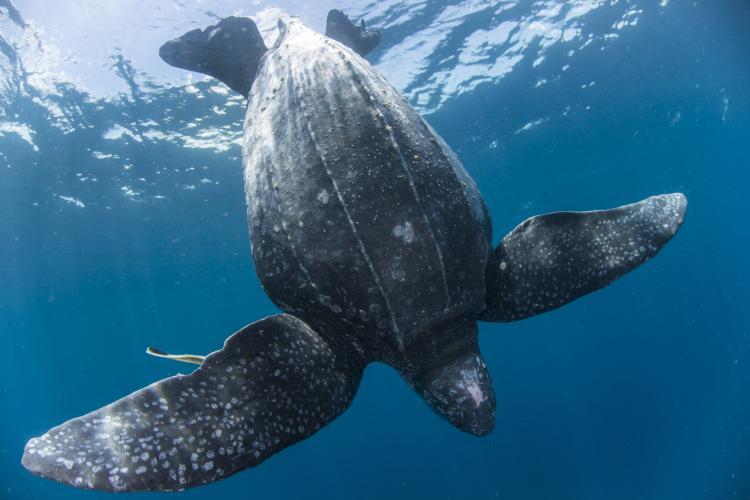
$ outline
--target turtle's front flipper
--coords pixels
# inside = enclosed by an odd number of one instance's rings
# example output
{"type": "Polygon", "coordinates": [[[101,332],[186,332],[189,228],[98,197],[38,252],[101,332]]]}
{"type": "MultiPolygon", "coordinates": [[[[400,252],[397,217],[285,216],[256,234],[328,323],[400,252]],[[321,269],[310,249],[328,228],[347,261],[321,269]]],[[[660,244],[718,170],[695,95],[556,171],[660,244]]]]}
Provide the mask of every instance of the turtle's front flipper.
{"type": "Polygon", "coordinates": [[[651,258],[673,237],[683,222],[687,205],[686,197],[679,193],[651,197],[640,202],[609,210],[586,212],[558,212],[530,218],[511,231],[496,249],[490,261],[486,278],[486,308],[478,319],[485,321],[510,321],[522,319],[556,308],[607,285],[651,258]]]}
{"type": "Polygon", "coordinates": [[[160,57],[169,64],[176,67],[209,75],[218,79],[237,92],[247,97],[258,68],[261,57],[267,50],[262,37],[255,23],[249,18],[229,17],[221,20],[217,25],[210,26],[202,30],[198,29],[189,32],[180,37],[165,43],[159,50],[160,57]]]}
{"type": "Polygon", "coordinates": [[[87,415],[66,422],[27,444],[21,463],[33,473],[81,488],[114,491],[164,491],[179,490],[212,482],[259,463],[280,450],[309,436],[331,421],[349,406],[359,383],[362,367],[345,364],[319,335],[299,319],[288,315],[276,315],[251,324],[230,337],[222,349],[208,356],[200,367],[190,375],[179,375],[160,381],[87,415]]]}
{"type": "Polygon", "coordinates": [[[325,35],[349,47],[363,57],[374,50],[379,43],[381,38],[381,34],[379,30],[369,29],[366,26],[364,20],[360,20],[360,25],[356,26],[341,10],[333,10],[329,11],[327,18],[325,35]]]}

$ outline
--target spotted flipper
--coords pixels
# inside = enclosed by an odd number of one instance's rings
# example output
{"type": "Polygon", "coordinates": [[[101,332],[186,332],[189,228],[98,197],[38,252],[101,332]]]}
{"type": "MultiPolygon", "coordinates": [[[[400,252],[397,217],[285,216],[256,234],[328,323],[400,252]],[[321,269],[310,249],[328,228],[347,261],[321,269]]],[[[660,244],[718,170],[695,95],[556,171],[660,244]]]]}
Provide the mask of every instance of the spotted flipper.
{"type": "Polygon", "coordinates": [[[155,383],[103,408],[55,427],[44,435],[29,441],[22,459],[23,466],[35,474],[81,488],[112,491],[173,491],[210,483],[257,464],[284,448],[309,436],[331,421],[349,406],[360,380],[361,367],[347,368],[319,335],[299,319],[288,315],[276,315],[251,324],[227,339],[223,348],[207,357],[201,366],[190,375],[178,375],[155,383]]]}
{"type": "Polygon", "coordinates": [[[360,25],[356,26],[341,10],[330,10],[327,16],[326,29],[325,35],[349,47],[360,55],[365,56],[377,47],[381,38],[381,34],[379,30],[367,29],[364,19],[360,21],[360,25]]]}
{"type": "Polygon", "coordinates": [[[675,234],[683,222],[688,202],[683,194],[677,193],[651,197],[639,202],[609,210],[586,212],[561,212],[532,217],[519,225],[505,237],[495,251],[488,266],[486,281],[487,290],[486,299],[487,306],[478,319],[485,321],[514,321],[535,315],[561,306],[584,295],[604,287],[654,256],[675,234]]]}

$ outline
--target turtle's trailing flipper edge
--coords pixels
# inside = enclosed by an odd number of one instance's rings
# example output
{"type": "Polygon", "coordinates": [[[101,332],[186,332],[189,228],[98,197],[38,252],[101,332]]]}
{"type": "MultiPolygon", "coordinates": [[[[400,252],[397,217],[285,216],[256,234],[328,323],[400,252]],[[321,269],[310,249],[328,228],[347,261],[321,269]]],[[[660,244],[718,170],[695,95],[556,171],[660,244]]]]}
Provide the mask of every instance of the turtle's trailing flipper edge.
{"type": "Polygon", "coordinates": [[[309,436],[333,420],[350,405],[361,378],[361,367],[348,368],[317,333],[300,320],[290,315],[275,315],[249,325],[227,339],[222,349],[207,356],[203,364],[190,375],[179,375],[162,380],[98,410],[67,422],[28,442],[22,460],[23,465],[35,474],[80,488],[113,491],[173,491],[210,483],[257,464],[279,451],[309,436]]]}
{"type": "Polygon", "coordinates": [[[688,202],[683,194],[675,193],[651,197],[640,202],[608,210],[585,212],[559,212],[533,217],[520,224],[504,238],[490,259],[486,279],[486,308],[478,318],[483,321],[514,321],[555,309],[584,295],[604,287],[654,256],[675,234],[683,222],[688,202]]]}

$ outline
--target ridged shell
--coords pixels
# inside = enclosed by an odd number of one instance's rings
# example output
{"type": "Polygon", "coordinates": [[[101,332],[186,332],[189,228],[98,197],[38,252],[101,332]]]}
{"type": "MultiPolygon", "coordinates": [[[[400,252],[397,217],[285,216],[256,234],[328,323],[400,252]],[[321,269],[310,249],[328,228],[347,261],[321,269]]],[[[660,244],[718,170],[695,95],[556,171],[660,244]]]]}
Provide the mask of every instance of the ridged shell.
{"type": "Polygon", "coordinates": [[[479,191],[451,150],[383,77],[353,51],[293,21],[276,46],[264,56],[249,97],[243,148],[248,215],[256,270],[269,297],[283,310],[304,317],[336,318],[401,349],[421,332],[456,315],[481,309],[484,304],[484,277],[491,236],[490,221],[479,191]]]}

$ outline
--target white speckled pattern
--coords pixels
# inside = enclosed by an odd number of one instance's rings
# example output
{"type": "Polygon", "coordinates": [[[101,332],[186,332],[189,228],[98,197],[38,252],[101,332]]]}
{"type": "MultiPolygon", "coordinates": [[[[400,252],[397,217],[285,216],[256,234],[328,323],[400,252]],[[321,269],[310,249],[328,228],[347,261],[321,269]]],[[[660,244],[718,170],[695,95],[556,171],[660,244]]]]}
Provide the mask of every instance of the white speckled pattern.
{"type": "MultiPolygon", "coordinates": [[[[203,31],[195,30],[164,46],[164,59],[223,77],[239,92],[250,89],[243,147],[246,193],[255,267],[268,296],[285,312],[251,324],[228,339],[223,349],[210,355],[193,374],[165,379],[85,416],[73,419],[28,442],[22,461],[30,472],[81,488],[114,491],[172,491],[210,483],[258,463],[325,426],[350,405],[366,364],[378,360],[393,366],[436,413],[461,430],[480,436],[493,431],[496,405],[492,381],[477,344],[477,320],[510,321],[542,313],[602,287],[651,258],[672,238],[684,220],[686,201],[682,194],[663,195],[611,210],[592,212],[559,212],[531,218],[509,233],[492,254],[490,220],[478,189],[453,152],[384,78],[352,51],[294,21],[284,30],[276,47],[259,57],[265,47],[251,19],[231,18],[203,31]],[[257,66],[255,81],[243,79],[257,66]]],[[[362,34],[356,27],[337,25],[347,36],[362,34]]]]}
{"type": "Polygon", "coordinates": [[[521,319],[559,307],[581,296],[604,287],[654,256],[675,234],[683,222],[688,202],[683,194],[676,193],[650,197],[640,202],[609,210],[585,212],[559,212],[533,217],[520,224],[504,238],[496,250],[488,269],[487,288],[487,308],[479,317],[486,321],[511,321],[521,319]]]}
{"type": "Polygon", "coordinates": [[[298,319],[287,315],[276,315],[251,324],[229,338],[223,349],[210,355],[201,367],[189,375],[180,375],[160,381],[87,415],[69,421],[30,441],[23,456],[23,465],[33,472],[80,488],[113,491],[173,491],[212,482],[259,463],[274,453],[316,432],[348,407],[359,383],[361,370],[340,368],[335,355],[318,334],[298,319]]]}

